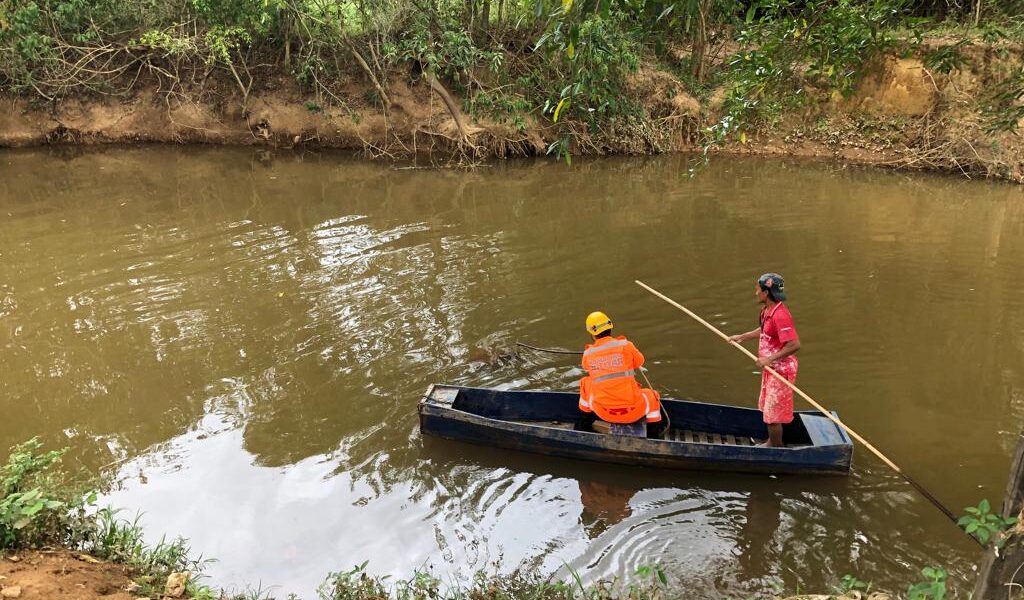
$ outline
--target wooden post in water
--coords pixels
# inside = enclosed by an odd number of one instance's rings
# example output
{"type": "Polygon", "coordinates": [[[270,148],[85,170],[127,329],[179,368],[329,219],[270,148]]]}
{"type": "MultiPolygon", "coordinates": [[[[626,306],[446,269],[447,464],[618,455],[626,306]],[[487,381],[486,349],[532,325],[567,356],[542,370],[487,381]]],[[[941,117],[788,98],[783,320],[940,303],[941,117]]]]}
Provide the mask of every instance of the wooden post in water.
{"type": "MultiPolygon", "coordinates": [[[[985,557],[980,567],[979,576],[972,596],[973,600],[1010,600],[1024,596],[1024,536],[1014,532],[1010,536],[1005,545],[998,554],[991,548],[985,549],[985,557]]],[[[1019,516],[1024,505],[1024,432],[1019,436],[1002,505],[1002,517],[1006,518],[1019,516]]]]}

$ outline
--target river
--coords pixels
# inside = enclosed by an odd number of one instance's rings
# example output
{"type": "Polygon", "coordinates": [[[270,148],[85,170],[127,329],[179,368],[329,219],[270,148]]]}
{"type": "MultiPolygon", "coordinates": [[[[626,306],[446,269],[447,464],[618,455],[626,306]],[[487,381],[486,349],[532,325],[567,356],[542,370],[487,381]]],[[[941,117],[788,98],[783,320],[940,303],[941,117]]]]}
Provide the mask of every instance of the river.
{"type": "Polygon", "coordinates": [[[675,589],[690,597],[748,597],[786,591],[827,591],[846,572],[899,592],[927,565],[943,565],[961,593],[971,586],[978,549],[909,486],[860,447],[848,479],[674,472],[577,462],[423,438],[418,431],[416,405],[429,383],[571,390],[581,374],[574,357],[525,353],[493,361],[520,342],[581,349],[587,312],[604,309],[648,357],[651,380],[665,395],[756,406],[758,375],[740,354],[632,281],[642,279],[733,333],[757,326],[753,282],[764,270],[782,272],[802,342],[800,383],[956,510],[987,498],[998,504],[1024,411],[1024,191],[1009,185],[779,160],[720,158],[691,180],[686,157],[497,163],[471,171],[398,168],[339,155],[210,148],[143,147],[4,151],[0,156],[0,353],[4,373],[0,441],[6,447],[38,433],[50,445],[71,447],[70,462],[111,473],[118,483],[103,501],[140,513],[152,540],[164,533],[188,537],[195,551],[218,559],[207,569],[213,583],[231,588],[253,583],[310,598],[327,573],[367,561],[369,572],[401,576],[423,567],[448,580],[524,567],[565,576],[571,568],[588,580],[631,575],[639,565],[663,565],[675,589]]]}

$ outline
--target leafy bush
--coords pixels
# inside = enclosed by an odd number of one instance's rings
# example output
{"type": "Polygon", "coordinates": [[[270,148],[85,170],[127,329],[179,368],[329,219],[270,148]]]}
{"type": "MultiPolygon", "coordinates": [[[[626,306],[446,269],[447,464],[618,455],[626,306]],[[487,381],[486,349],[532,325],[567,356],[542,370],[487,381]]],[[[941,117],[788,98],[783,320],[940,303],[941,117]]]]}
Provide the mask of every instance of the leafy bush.
{"type": "Polygon", "coordinates": [[[997,547],[1002,547],[1006,540],[1001,534],[1018,522],[1016,516],[1003,519],[1000,515],[992,513],[990,504],[987,499],[983,499],[977,507],[968,507],[964,509],[968,514],[958,519],[958,524],[964,529],[966,533],[973,536],[984,545],[994,539],[997,547]]]}
{"type": "Polygon", "coordinates": [[[65,514],[86,500],[76,500],[74,494],[69,494],[60,475],[51,469],[61,458],[65,450],[41,452],[42,444],[36,437],[12,448],[7,462],[0,471],[0,548],[15,548],[38,542],[61,538],[65,514]]]}
{"type": "Polygon", "coordinates": [[[432,32],[426,17],[415,20],[420,24],[401,33],[397,40],[385,46],[385,57],[391,65],[399,65],[416,60],[439,77],[455,84],[457,89],[464,92],[470,90],[473,71],[484,68],[496,73],[501,69],[504,56],[500,51],[485,50],[478,47],[467,29],[456,22],[443,22],[443,29],[436,33],[432,32]]]}
{"type": "Polygon", "coordinates": [[[982,113],[986,120],[986,129],[992,132],[1016,132],[1022,119],[1024,119],[1024,68],[1019,68],[1010,76],[995,85],[990,96],[986,100],[982,113]]]}

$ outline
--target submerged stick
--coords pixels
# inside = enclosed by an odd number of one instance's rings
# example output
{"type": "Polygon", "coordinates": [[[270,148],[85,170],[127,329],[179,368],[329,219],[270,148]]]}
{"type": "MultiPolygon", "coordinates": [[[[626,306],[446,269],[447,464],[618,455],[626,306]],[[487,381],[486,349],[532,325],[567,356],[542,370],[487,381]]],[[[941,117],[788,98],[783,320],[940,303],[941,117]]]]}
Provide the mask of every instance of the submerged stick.
{"type": "MultiPolygon", "coordinates": [[[[907,474],[903,470],[865,439],[795,385],[767,365],[764,369],[799,395],[830,420],[859,442],[916,489],[948,518],[955,523],[958,519],[951,510],[920,484],[907,474]]],[[[635,283],[675,307],[679,309],[737,348],[753,360],[757,361],[757,356],[738,343],[729,341],[728,336],[702,318],[685,307],[640,281],[636,279],[635,283]]],[[[968,536],[978,544],[984,546],[974,536],[968,536]]]]}
{"type": "Polygon", "coordinates": [[[583,351],[575,351],[559,349],[545,348],[538,347],[520,342],[516,342],[516,345],[532,350],[542,352],[557,354],[578,355],[582,355],[583,351]]]}

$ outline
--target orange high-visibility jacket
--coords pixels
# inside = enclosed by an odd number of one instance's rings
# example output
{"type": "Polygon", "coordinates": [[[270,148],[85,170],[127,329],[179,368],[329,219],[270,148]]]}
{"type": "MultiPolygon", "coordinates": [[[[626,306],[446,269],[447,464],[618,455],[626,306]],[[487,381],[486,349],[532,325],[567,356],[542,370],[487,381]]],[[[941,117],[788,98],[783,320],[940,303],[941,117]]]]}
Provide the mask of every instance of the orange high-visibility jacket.
{"type": "Polygon", "coordinates": [[[641,389],[633,375],[644,363],[644,357],[634,345],[624,337],[606,336],[585,347],[582,364],[589,374],[580,381],[579,409],[585,412],[594,412],[600,419],[613,423],[630,423],[645,418],[649,422],[657,422],[661,419],[658,395],[654,391],[641,389]]]}

